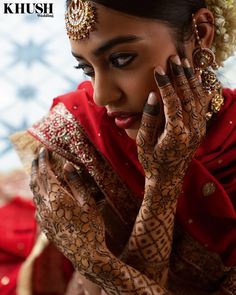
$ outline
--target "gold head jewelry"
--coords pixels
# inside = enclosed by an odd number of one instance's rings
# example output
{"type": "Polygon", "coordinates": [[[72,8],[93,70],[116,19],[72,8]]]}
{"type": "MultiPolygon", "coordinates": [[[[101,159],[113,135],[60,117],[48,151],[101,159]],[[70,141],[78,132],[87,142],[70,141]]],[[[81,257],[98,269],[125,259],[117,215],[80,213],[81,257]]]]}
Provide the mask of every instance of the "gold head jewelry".
{"type": "Polygon", "coordinates": [[[96,18],[96,12],[95,8],[89,0],[72,0],[65,14],[65,19],[67,34],[71,40],[78,40],[89,37],[89,33],[95,30],[96,18]]]}
{"type": "Polygon", "coordinates": [[[197,24],[193,14],[193,22],[195,35],[199,46],[193,53],[193,62],[195,70],[201,77],[203,87],[207,94],[211,95],[212,97],[210,108],[206,115],[206,119],[209,120],[213,114],[219,112],[224,103],[224,99],[222,93],[222,86],[218,79],[216,73],[212,70],[216,70],[218,68],[213,51],[207,48],[203,48],[202,43],[200,38],[197,24]]]}

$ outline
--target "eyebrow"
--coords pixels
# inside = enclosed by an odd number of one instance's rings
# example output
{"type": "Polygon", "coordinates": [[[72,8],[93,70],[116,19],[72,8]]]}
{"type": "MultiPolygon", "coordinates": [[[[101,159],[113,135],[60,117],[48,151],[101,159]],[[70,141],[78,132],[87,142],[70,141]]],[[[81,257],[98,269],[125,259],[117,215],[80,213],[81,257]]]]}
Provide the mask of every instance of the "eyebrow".
{"type": "MultiPolygon", "coordinates": [[[[92,54],[96,57],[97,57],[103,54],[107,51],[118,45],[126,43],[132,43],[137,42],[142,40],[144,39],[140,37],[135,35],[127,35],[125,36],[118,36],[112,39],[108,40],[100,46],[93,51],[92,54]]],[[[79,59],[83,59],[83,57],[73,52],[72,51],[72,55],[75,57],[79,59]]]]}

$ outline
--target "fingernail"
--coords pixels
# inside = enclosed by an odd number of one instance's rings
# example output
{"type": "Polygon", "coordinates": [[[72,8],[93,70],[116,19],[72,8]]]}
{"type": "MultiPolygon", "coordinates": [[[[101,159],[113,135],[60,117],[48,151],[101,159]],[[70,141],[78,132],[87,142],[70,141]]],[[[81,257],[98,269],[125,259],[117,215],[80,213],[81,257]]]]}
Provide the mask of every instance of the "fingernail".
{"type": "Polygon", "coordinates": [[[171,57],[171,61],[176,64],[179,65],[181,65],[181,63],[180,59],[178,55],[171,57]]]}
{"type": "Polygon", "coordinates": [[[172,70],[174,74],[174,75],[178,76],[183,74],[184,72],[182,67],[181,64],[180,58],[177,56],[173,57],[171,59],[171,64],[172,70]]]}
{"type": "Polygon", "coordinates": [[[42,158],[40,159],[45,158],[46,154],[46,149],[43,147],[41,147],[39,151],[39,158],[42,158]]]}
{"type": "Polygon", "coordinates": [[[73,181],[78,180],[78,174],[76,170],[72,164],[68,162],[64,165],[64,168],[66,175],[68,179],[69,180],[73,181]]]}
{"type": "Polygon", "coordinates": [[[168,84],[169,83],[169,79],[162,68],[161,67],[157,67],[154,72],[156,82],[160,88],[161,87],[162,87],[168,84]]]}
{"type": "Polygon", "coordinates": [[[76,171],[74,167],[71,163],[67,162],[64,166],[64,170],[69,173],[72,173],[76,171]]]}
{"type": "Polygon", "coordinates": [[[39,154],[43,153],[45,150],[44,146],[43,148],[42,146],[39,151],[39,154]]]}
{"type": "Polygon", "coordinates": [[[158,66],[155,70],[158,74],[162,76],[166,74],[165,73],[162,67],[158,66]]]}
{"type": "Polygon", "coordinates": [[[187,58],[184,58],[182,61],[183,66],[187,68],[190,68],[191,67],[189,62],[187,58]]]}
{"type": "Polygon", "coordinates": [[[193,69],[192,69],[190,64],[187,58],[186,58],[182,60],[182,62],[184,69],[185,74],[187,79],[189,79],[193,77],[194,75],[193,69]]]}
{"type": "Polygon", "coordinates": [[[147,102],[144,107],[143,112],[148,114],[152,116],[156,116],[159,115],[160,111],[160,105],[158,101],[155,93],[153,92],[152,91],[149,95],[147,102]]]}
{"type": "Polygon", "coordinates": [[[153,92],[152,91],[149,95],[147,102],[149,105],[156,105],[158,101],[155,93],[153,92]]]}

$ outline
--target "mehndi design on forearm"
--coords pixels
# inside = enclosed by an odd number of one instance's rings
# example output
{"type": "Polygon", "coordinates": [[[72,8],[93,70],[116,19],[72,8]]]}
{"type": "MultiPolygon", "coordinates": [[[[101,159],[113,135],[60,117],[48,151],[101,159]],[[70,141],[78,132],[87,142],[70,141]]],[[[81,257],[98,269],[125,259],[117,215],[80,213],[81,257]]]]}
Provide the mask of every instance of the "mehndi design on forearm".
{"type": "MultiPolygon", "coordinates": [[[[105,263],[104,263],[102,272],[103,274],[103,278],[102,282],[95,282],[98,284],[110,295],[144,295],[172,295],[174,294],[168,291],[163,288],[153,280],[148,278],[148,277],[141,273],[137,270],[125,264],[116,258],[112,257],[105,263]]],[[[93,280],[93,277],[89,279],[93,280]]],[[[96,276],[94,280],[97,280],[96,276]]]]}
{"type": "Polygon", "coordinates": [[[165,286],[169,264],[169,257],[171,252],[172,240],[172,236],[174,224],[176,201],[172,201],[172,206],[167,206],[170,208],[163,210],[159,209],[162,205],[156,200],[159,193],[157,191],[154,187],[146,185],[145,197],[143,203],[137,218],[125,254],[127,263],[131,265],[162,286],[165,286]]]}

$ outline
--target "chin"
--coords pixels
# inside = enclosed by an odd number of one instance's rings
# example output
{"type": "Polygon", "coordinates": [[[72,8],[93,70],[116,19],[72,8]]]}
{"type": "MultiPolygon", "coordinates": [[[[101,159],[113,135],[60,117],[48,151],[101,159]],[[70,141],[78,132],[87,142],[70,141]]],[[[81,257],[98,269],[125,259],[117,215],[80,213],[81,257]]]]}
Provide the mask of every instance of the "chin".
{"type": "Polygon", "coordinates": [[[127,134],[131,139],[136,140],[137,135],[138,133],[138,129],[127,129],[125,130],[127,134]]]}

